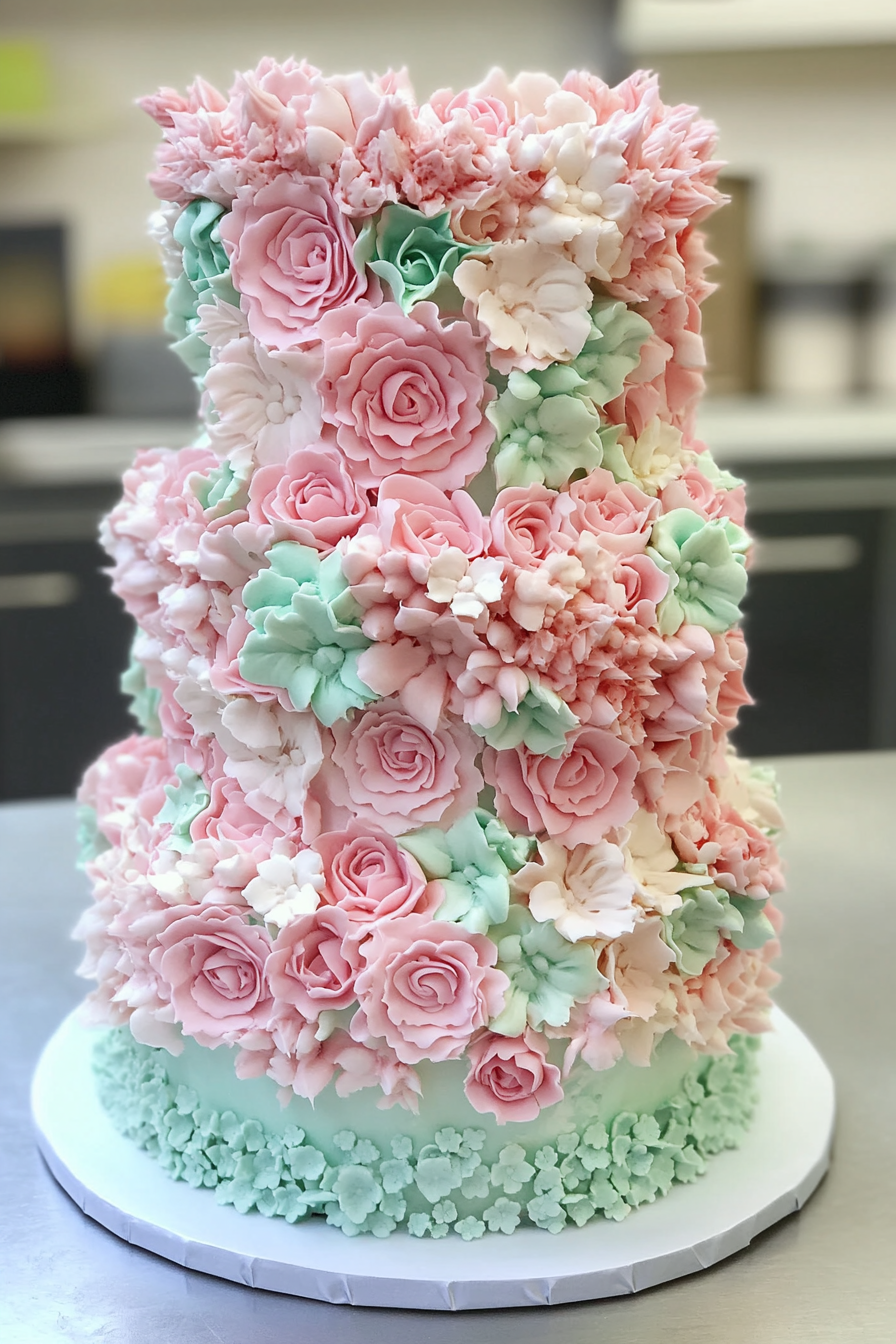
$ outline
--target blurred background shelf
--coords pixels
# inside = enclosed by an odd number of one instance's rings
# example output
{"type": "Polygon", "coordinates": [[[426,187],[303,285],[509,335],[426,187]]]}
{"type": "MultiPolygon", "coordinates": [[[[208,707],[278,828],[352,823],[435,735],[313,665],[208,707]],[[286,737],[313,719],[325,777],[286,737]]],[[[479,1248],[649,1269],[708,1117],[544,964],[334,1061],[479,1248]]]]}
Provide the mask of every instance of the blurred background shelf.
{"type": "Polygon", "coordinates": [[[673,51],[711,51],[794,46],[854,45],[896,41],[896,9],[891,0],[622,0],[620,28],[623,42],[634,50],[673,51]]]}

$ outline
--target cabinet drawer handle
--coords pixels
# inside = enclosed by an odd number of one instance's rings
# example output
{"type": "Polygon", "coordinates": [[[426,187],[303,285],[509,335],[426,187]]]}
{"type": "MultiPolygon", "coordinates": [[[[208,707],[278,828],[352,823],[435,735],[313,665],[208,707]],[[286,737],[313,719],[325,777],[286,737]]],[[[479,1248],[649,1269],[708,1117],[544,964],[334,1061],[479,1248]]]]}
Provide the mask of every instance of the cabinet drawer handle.
{"type": "Polygon", "coordinates": [[[0,611],[59,607],[71,604],[78,598],[80,589],[79,581],[74,575],[63,572],[44,572],[28,574],[0,576],[0,611]]]}
{"type": "Polygon", "coordinates": [[[809,572],[832,572],[850,569],[859,563],[862,557],[862,545],[856,537],[845,534],[820,535],[772,538],[757,538],[750,568],[751,573],[774,574],[809,572]]]}

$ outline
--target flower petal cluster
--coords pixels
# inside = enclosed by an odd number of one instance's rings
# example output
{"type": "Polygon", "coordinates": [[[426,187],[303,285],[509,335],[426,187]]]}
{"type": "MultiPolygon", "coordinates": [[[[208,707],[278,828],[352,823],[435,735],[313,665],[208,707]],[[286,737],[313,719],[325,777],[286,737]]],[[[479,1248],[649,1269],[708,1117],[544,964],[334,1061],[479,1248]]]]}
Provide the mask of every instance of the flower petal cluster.
{"type": "Polygon", "coordinates": [[[527,895],[529,912],[541,923],[552,922],[559,933],[572,942],[588,939],[612,939],[633,929],[638,915],[633,899],[636,892],[635,884],[626,870],[624,852],[610,840],[603,840],[594,845],[580,845],[570,850],[552,840],[538,841],[538,859],[528,863],[513,876],[513,891],[527,895]]]}
{"type": "Polygon", "coordinates": [[[545,1023],[561,1027],[567,1023],[574,1003],[585,1001],[606,987],[605,977],[598,970],[594,948],[585,943],[572,944],[557,931],[552,923],[538,923],[524,906],[512,905],[505,925],[493,931],[498,950],[498,964],[509,979],[504,1008],[489,1024],[493,1032],[511,1037],[522,1035],[527,1023],[536,1028],[545,1023]]]}
{"type": "Polygon", "coordinates": [[[388,204],[376,219],[367,221],[359,234],[354,253],[358,266],[365,265],[388,286],[393,299],[408,313],[416,303],[432,297],[443,283],[451,279],[458,264],[467,256],[486,249],[459,241],[451,231],[448,211],[429,218],[416,209],[402,204],[388,204]]]}
{"type": "MultiPolygon", "coordinates": [[[[443,897],[436,913],[443,920],[456,922],[476,933],[486,933],[490,926],[503,924],[509,913],[511,867],[495,848],[496,830],[503,829],[499,820],[477,809],[467,814],[445,831],[435,827],[423,828],[400,837],[401,847],[414,856],[427,876],[437,882],[443,897]]],[[[504,849],[511,838],[507,830],[504,849]]]]}
{"type": "Polygon", "coordinates": [[[674,576],[674,585],[659,607],[659,627],[663,634],[675,634],[685,622],[700,625],[712,632],[721,633],[731,628],[740,618],[739,605],[746,591],[747,579],[744,557],[750,542],[744,530],[729,521],[712,520],[708,522],[690,509],[675,509],[658,520],[651,534],[649,554],[662,566],[667,566],[674,576]]]}
{"type": "Polygon", "coordinates": [[[243,590],[243,598],[252,628],[239,655],[240,673],[250,682],[284,689],[294,710],[311,709],[326,726],[376,697],[357,675],[357,659],[369,642],[354,619],[358,613],[348,591],[336,551],[322,561],[315,550],[290,542],[278,542],[267,554],[269,567],[258,574],[243,590]]]}

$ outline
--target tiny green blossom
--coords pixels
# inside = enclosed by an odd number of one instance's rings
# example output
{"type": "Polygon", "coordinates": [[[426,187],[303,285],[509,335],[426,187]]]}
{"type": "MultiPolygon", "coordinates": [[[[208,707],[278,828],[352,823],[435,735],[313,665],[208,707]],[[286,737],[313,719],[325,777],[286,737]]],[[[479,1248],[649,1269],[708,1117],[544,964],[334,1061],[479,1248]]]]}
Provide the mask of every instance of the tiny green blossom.
{"type": "Polygon", "coordinates": [[[526,1159],[525,1151],[520,1144],[508,1144],[498,1154],[498,1161],[491,1166],[490,1173],[492,1185],[502,1188],[506,1194],[518,1193],[535,1174],[535,1168],[526,1159]]]}
{"type": "Polygon", "coordinates": [[[454,1230],[466,1241],[468,1241],[482,1237],[486,1230],[486,1225],[482,1220],[470,1215],[456,1222],[454,1230]]]}
{"type": "Polygon", "coordinates": [[[494,1204],[485,1210],[482,1215],[488,1225],[490,1231],[503,1233],[510,1236],[520,1223],[521,1205],[502,1196],[496,1200],[494,1204]]]}
{"type": "Polygon", "coordinates": [[[536,1028],[546,1023],[555,1027],[567,1024],[574,1003],[586,1000],[606,987],[608,982],[598,969],[594,947],[585,943],[572,944],[562,937],[550,922],[537,923],[525,906],[512,905],[504,925],[491,934],[498,945],[498,965],[511,980],[503,1010],[490,1026],[493,1031],[509,1036],[520,1036],[528,1024],[536,1028]]]}
{"type": "Polygon", "coordinates": [[[179,214],[173,226],[173,238],[182,249],[183,271],[171,286],[166,303],[165,331],[175,339],[172,348],[195,376],[203,377],[210,365],[210,349],[198,332],[198,309],[200,305],[213,303],[216,298],[239,308],[239,297],[231,282],[229,262],[220,238],[219,227],[224,208],[208,199],[197,198],[189,202],[179,214]]]}
{"type": "Polygon", "coordinates": [[[285,689],[296,711],[310,708],[327,727],[377,697],[359,677],[357,669],[359,655],[371,644],[360,628],[360,612],[348,589],[338,552],[333,551],[321,561],[315,549],[287,541],[275,544],[267,554],[269,566],[243,587],[243,600],[252,627],[238,658],[240,673],[248,682],[285,689]]]}
{"type": "Polygon", "coordinates": [[[368,1168],[358,1165],[352,1164],[340,1167],[332,1188],[338,1199],[340,1209],[355,1223],[361,1223],[378,1205],[383,1192],[382,1187],[368,1168]]]}

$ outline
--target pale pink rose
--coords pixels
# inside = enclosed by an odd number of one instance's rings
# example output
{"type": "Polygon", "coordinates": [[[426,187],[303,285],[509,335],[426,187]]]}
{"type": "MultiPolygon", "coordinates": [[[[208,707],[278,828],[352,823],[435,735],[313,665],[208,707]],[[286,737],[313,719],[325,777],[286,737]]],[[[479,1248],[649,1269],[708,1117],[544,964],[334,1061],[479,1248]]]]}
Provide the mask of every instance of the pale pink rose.
{"type": "Polygon", "coordinates": [[[486,548],[488,523],[469,494],[458,489],[448,495],[427,480],[419,480],[410,475],[396,474],[383,482],[378,495],[378,530],[384,553],[377,565],[386,580],[386,590],[401,598],[409,596],[411,591],[401,581],[408,575],[414,586],[426,585],[433,560],[451,549],[470,559],[480,556],[486,548]]]}
{"type": "Polygon", "coordinates": [[[710,875],[718,885],[728,891],[762,899],[782,889],[780,862],[774,842],[752,823],[748,821],[729,803],[721,803],[714,792],[704,786],[699,800],[680,815],[669,819],[665,827],[682,861],[694,864],[707,864],[710,875]]]}
{"type": "Polygon", "coordinates": [[[542,1110],[561,1101],[564,1095],[560,1082],[560,1071],[546,1059],[547,1040],[528,1028],[523,1036],[511,1038],[486,1031],[472,1041],[467,1051],[470,1066],[464,1088],[467,1099],[477,1112],[494,1114],[498,1123],[534,1121],[542,1110]]]}
{"type": "Polygon", "coordinates": [[[582,533],[590,533],[597,537],[601,546],[619,556],[631,556],[645,551],[653,526],[662,511],[659,501],[648,496],[634,485],[627,482],[617,483],[611,472],[600,467],[569,487],[569,495],[575,505],[563,527],[572,537],[582,533]]]}
{"type": "Polygon", "coordinates": [[[274,528],[273,540],[292,540],[326,553],[333,549],[342,538],[351,536],[373,516],[368,493],[357,484],[338,451],[325,442],[292,452],[282,467],[274,465],[257,470],[249,483],[249,519],[257,524],[269,523],[274,528]]]}
{"type": "Polygon", "coordinates": [[[221,219],[218,230],[230,260],[234,285],[239,290],[251,333],[272,350],[286,350],[318,338],[320,320],[328,312],[361,298],[368,292],[368,277],[357,268],[353,256],[354,234],[339,209],[326,182],[319,178],[297,179],[284,173],[255,193],[249,188],[236,199],[232,211],[221,219]]]}
{"type": "Polygon", "coordinates": [[[504,139],[509,128],[507,110],[498,99],[475,99],[467,91],[452,97],[450,90],[440,90],[418,110],[417,132],[411,151],[410,169],[403,185],[407,200],[429,215],[464,204],[475,205],[485,196],[506,189],[513,167],[504,139]]]}
{"type": "Polygon", "coordinates": [[[667,513],[677,508],[688,508],[706,519],[727,518],[742,526],[745,518],[745,489],[743,485],[730,490],[716,489],[699,468],[699,462],[685,470],[679,477],[664,488],[660,494],[663,512],[667,513]]]}
{"type": "Polygon", "coordinates": [[[589,313],[593,298],[584,274],[559,248],[540,245],[533,241],[521,240],[497,243],[485,259],[467,257],[453,274],[455,283],[467,302],[464,309],[486,330],[492,365],[505,374],[516,368],[526,370],[546,368],[551,362],[572,360],[582,349],[591,329],[589,313]]]}
{"type": "Polygon", "coordinates": [[[174,765],[169,758],[169,748],[164,739],[135,734],[108,748],[88,769],[78,789],[78,801],[95,809],[98,828],[112,846],[122,843],[122,826],[128,823],[130,809],[135,806],[138,815],[150,823],[166,802],[165,785],[175,783],[174,765]]]}
{"type": "Polygon", "coordinates": [[[495,969],[498,948],[487,938],[450,923],[429,920],[426,916],[415,914],[379,923],[361,949],[366,965],[355,985],[364,1021],[353,1020],[352,1033],[356,1038],[383,1037],[402,1062],[413,1064],[423,1059],[438,1061],[460,1057],[473,1034],[501,1011],[508,982],[503,972],[495,969]]]}
{"type": "Polygon", "coordinates": [[[658,567],[651,558],[644,554],[621,556],[614,571],[614,579],[623,591],[621,610],[630,615],[637,625],[646,630],[656,629],[656,607],[669,590],[670,577],[658,567]]]}
{"type": "Polygon", "coordinates": [[[557,759],[535,755],[522,746],[502,752],[488,747],[482,759],[486,780],[495,787],[498,815],[513,830],[546,834],[568,846],[598,843],[612,827],[623,825],[633,814],[637,806],[633,791],[638,761],[630,746],[609,731],[588,726],[569,733],[563,754],[557,759]]]}
{"type": "Polygon", "coordinates": [[[436,654],[431,645],[421,644],[414,639],[397,636],[393,643],[375,642],[360,655],[357,671],[365,683],[381,697],[396,696],[403,710],[431,731],[436,730],[443,715],[451,688],[446,660],[436,654]]]}
{"type": "Polygon", "coordinates": [[[158,944],[149,959],[169,991],[175,1014],[185,1033],[204,1045],[213,1047],[234,1032],[265,1026],[273,1004],[264,968],[271,944],[265,929],[247,924],[241,912],[227,907],[205,906],[181,915],[158,935],[158,944]]]}
{"type": "Polygon", "coordinates": [[[550,556],[570,550],[572,544],[571,539],[559,531],[564,517],[571,507],[569,495],[535,484],[527,486],[506,488],[497,495],[489,517],[490,537],[489,553],[505,557],[522,569],[536,569],[550,556]]]}
{"type": "Polygon", "coordinates": [[[312,913],[298,918],[280,931],[266,964],[266,973],[273,996],[279,1002],[291,1004],[308,1020],[316,1020],[323,1010],[341,1010],[355,1001],[354,983],[361,967],[358,941],[348,936],[353,930],[348,914],[338,906],[324,905],[312,913]]]}
{"type": "Polygon", "coordinates": [[[713,636],[700,626],[683,626],[676,635],[665,639],[654,662],[656,677],[652,686],[652,694],[644,706],[644,724],[647,735],[655,743],[685,738],[707,722],[708,698],[706,684],[706,663],[715,656],[716,649],[713,636]]]}
{"type": "MultiPolygon", "coordinates": [[[[284,833],[282,828],[251,807],[238,780],[223,774],[209,782],[210,804],[192,822],[190,830],[191,838],[195,841],[206,839],[225,841],[231,840],[252,847],[268,845],[284,833]]],[[[286,818],[280,819],[290,825],[286,818]]]]}
{"type": "Polygon", "coordinates": [[[324,373],[320,385],[325,419],[336,427],[337,443],[353,464],[353,471],[361,486],[376,486],[396,472],[406,472],[447,490],[461,487],[483,468],[494,431],[483,410],[496,393],[486,379],[485,344],[465,321],[456,321],[443,328],[436,304],[422,301],[407,316],[396,303],[385,303],[375,309],[364,303],[350,304],[330,314],[320,326],[324,349],[324,373]]]}
{"type": "Polygon", "coordinates": [[[448,825],[475,805],[483,781],[474,763],[479,742],[463,724],[445,723],[433,732],[414,720],[392,700],[384,700],[349,720],[340,720],[333,726],[334,746],[331,760],[325,763],[312,788],[324,790],[337,807],[395,836],[418,827],[433,824],[448,825]]]}
{"type": "Polygon", "coordinates": [[[416,913],[430,913],[442,901],[439,892],[426,879],[416,860],[399,846],[391,834],[353,821],[345,831],[324,833],[315,840],[315,848],[321,857],[326,885],[322,894],[324,899],[345,913],[358,933],[365,933],[378,921],[416,913]]]}

